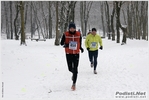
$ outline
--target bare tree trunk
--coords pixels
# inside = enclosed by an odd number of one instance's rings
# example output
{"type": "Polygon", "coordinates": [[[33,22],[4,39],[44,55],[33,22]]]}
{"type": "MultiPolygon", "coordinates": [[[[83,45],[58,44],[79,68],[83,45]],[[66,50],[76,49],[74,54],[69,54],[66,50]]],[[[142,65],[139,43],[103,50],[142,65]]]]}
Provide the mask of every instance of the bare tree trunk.
{"type": "Polygon", "coordinates": [[[3,31],[3,27],[4,25],[3,26],[4,21],[4,19],[3,21],[1,16],[1,34],[3,31]]]}
{"type": "Polygon", "coordinates": [[[147,42],[148,40],[148,2],[146,2],[146,36],[147,34],[146,38],[147,36],[147,42]]]}
{"type": "Polygon", "coordinates": [[[35,4],[33,2],[33,8],[34,12],[35,16],[34,14],[37,26],[37,30],[39,35],[38,34],[40,40],[40,33],[41,31],[41,33],[43,37],[44,40],[45,38],[42,27],[41,23],[38,17],[37,10],[37,8],[35,4]],[[39,27],[41,30],[39,33],[39,27]]]}
{"type": "Polygon", "coordinates": [[[138,1],[136,1],[136,26],[137,38],[138,39],[140,40],[140,30],[139,27],[140,29],[139,24],[139,16],[138,5],[138,1]]]}
{"type": "Polygon", "coordinates": [[[21,41],[20,45],[26,45],[25,39],[25,35],[24,28],[25,28],[24,25],[24,2],[22,1],[20,1],[20,8],[21,22],[21,41]]]}
{"type": "Polygon", "coordinates": [[[59,7],[58,2],[57,0],[56,5],[56,32],[55,45],[58,46],[59,44],[59,28],[58,30],[59,26],[58,28],[59,24],[58,11],[58,5],[59,7]]]}
{"type": "Polygon", "coordinates": [[[120,33],[119,29],[120,25],[118,24],[120,24],[119,20],[120,14],[120,9],[119,2],[117,1],[115,1],[116,5],[116,25],[117,37],[117,41],[115,42],[120,43],[120,33]]]}
{"type": "Polygon", "coordinates": [[[31,11],[30,14],[30,18],[31,22],[30,20],[31,24],[31,30],[30,28],[31,34],[31,40],[33,37],[33,26],[32,15],[33,17],[32,12],[32,2],[31,0],[30,11],[31,11]]]}
{"type": "Polygon", "coordinates": [[[10,39],[10,34],[9,27],[8,14],[8,10],[7,5],[8,7],[7,2],[4,2],[5,12],[6,24],[6,31],[7,39],[10,39]]]}
{"type": "Polygon", "coordinates": [[[131,6],[132,18],[132,37],[135,38],[136,38],[137,34],[136,36],[136,20],[134,8],[134,6],[133,8],[134,4],[131,0],[131,6]]]}
{"type": "Polygon", "coordinates": [[[26,1],[25,14],[25,23],[24,21],[25,31],[27,27],[26,26],[27,22],[27,18],[28,14],[27,16],[28,8],[28,2],[26,1]]]}
{"type": "Polygon", "coordinates": [[[86,32],[86,25],[87,21],[86,16],[87,18],[86,13],[86,2],[88,1],[83,1],[83,7],[84,5],[83,9],[84,7],[83,11],[84,15],[83,13],[84,17],[83,15],[84,24],[83,22],[84,26],[84,35],[85,37],[87,33],[86,32]]]}
{"type": "Polygon", "coordinates": [[[89,16],[90,10],[92,6],[93,1],[89,1],[91,2],[88,2],[86,9],[86,16],[85,14],[86,17],[85,22],[86,20],[85,25],[85,32],[86,34],[84,35],[87,35],[87,27],[89,16]]]}
{"type": "Polygon", "coordinates": [[[111,39],[111,34],[110,36],[111,32],[110,23],[109,10],[109,5],[107,1],[105,1],[106,11],[106,17],[107,21],[106,19],[107,24],[108,34],[108,39],[111,39]]]}
{"type": "Polygon", "coordinates": [[[84,37],[85,36],[84,27],[84,23],[83,25],[84,21],[84,17],[83,19],[84,15],[84,12],[83,14],[84,10],[83,1],[80,1],[80,15],[81,27],[81,31],[84,37]]]}
{"type": "Polygon", "coordinates": [[[138,39],[138,35],[137,26],[137,21],[136,14],[137,16],[136,11],[136,1],[134,1],[132,6],[133,16],[133,30],[135,39],[138,39]]]}
{"type": "Polygon", "coordinates": [[[142,26],[143,34],[142,39],[144,39],[148,40],[148,30],[147,32],[148,28],[148,5],[145,1],[141,1],[145,3],[141,5],[145,8],[141,8],[143,9],[142,12],[143,10],[142,18],[141,16],[143,23],[142,21],[143,27],[142,26]]]}
{"type": "Polygon", "coordinates": [[[12,24],[13,26],[12,21],[12,1],[8,1],[10,2],[10,26],[11,30],[10,28],[11,34],[11,39],[13,39],[13,28],[12,24]]]}
{"type": "Polygon", "coordinates": [[[142,39],[143,37],[143,12],[144,8],[143,10],[144,1],[141,1],[140,3],[141,11],[140,9],[139,20],[139,28],[141,33],[140,34],[142,39]]]}
{"type": "MultiPolygon", "coordinates": [[[[127,26],[125,27],[122,26],[120,20],[121,19],[118,19],[119,25],[119,26],[121,29],[123,33],[122,44],[120,45],[122,45],[126,44],[127,36],[126,37],[127,33],[127,26]]],[[[121,0],[118,4],[117,8],[118,12],[117,16],[121,17],[120,16],[120,13],[121,7],[124,2],[122,1],[121,0]]]]}
{"type": "Polygon", "coordinates": [[[125,17],[125,13],[123,9],[122,9],[124,20],[125,25],[127,25],[126,18],[125,17]]]}
{"type": "Polygon", "coordinates": [[[53,38],[52,37],[52,20],[51,11],[52,7],[50,6],[52,6],[52,2],[51,1],[47,1],[49,2],[49,39],[53,38]]]}
{"type": "MultiPolygon", "coordinates": [[[[133,39],[132,32],[132,12],[129,6],[129,4],[127,6],[127,27],[128,37],[131,39],[133,39]]],[[[131,3],[130,3],[131,6],[133,4],[131,3]]]]}
{"type": "MultiPolygon", "coordinates": [[[[3,17],[4,19],[4,15],[1,13],[1,34],[3,32],[4,22],[3,17]]],[[[4,8],[3,4],[4,6],[4,2],[1,2],[1,11],[2,13],[2,6],[4,8]]]]}
{"type": "Polygon", "coordinates": [[[89,2],[85,1],[81,1],[80,4],[80,15],[81,25],[81,29],[83,36],[86,36],[87,34],[86,30],[87,32],[87,26],[89,15],[90,10],[93,2],[91,1],[89,2]]]}
{"type": "Polygon", "coordinates": [[[121,26],[120,28],[122,29],[123,33],[122,44],[120,45],[122,45],[126,44],[127,36],[126,37],[127,33],[127,27],[125,28],[121,26]]]}
{"type": "Polygon", "coordinates": [[[114,26],[113,22],[115,13],[115,2],[113,0],[113,10],[111,16],[111,25],[112,37],[112,41],[115,41],[115,33],[114,26]]]}
{"type": "Polygon", "coordinates": [[[147,33],[148,29],[148,25],[147,23],[146,29],[147,35],[147,39],[146,39],[148,42],[148,31],[147,33]]]}
{"type": "MultiPolygon", "coordinates": [[[[117,17],[116,20],[117,18],[117,23],[115,24],[118,24],[117,27],[120,27],[123,33],[122,44],[120,45],[126,44],[126,40],[127,36],[126,38],[127,32],[127,25],[126,27],[122,27],[120,20],[120,13],[121,7],[124,2],[122,1],[117,2],[116,0],[116,13],[117,17]]],[[[117,39],[117,42],[120,42],[120,34],[117,32],[118,34],[117,33],[118,37],[117,38],[119,38],[119,39],[117,39]]],[[[118,29],[118,31],[119,31],[119,30],[118,29]]]]}
{"type": "MultiPolygon", "coordinates": [[[[30,7],[31,13],[30,11],[31,20],[30,18],[31,22],[31,39],[33,39],[33,35],[35,35],[35,31],[38,30],[34,27],[36,27],[36,22],[37,24],[36,19],[35,15],[36,17],[37,14],[36,13],[38,12],[34,11],[33,10],[33,4],[31,0],[31,5],[30,3],[31,6],[30,7]]],[[[38,28],[38,27],[37,26],[37,28],[38,28]]],[[[39,33],[39,32],[38,31],[38,33],[39,33]]],[[[40,38],[40,35],[39,36],[40,38]]]]}
{"type": "MultiPolygon", "coordinates": [[[[146,39],[146,32],[147,34],[146,29],[147,28],[146,25],[147,27],[146,19],[144,19],[143,24],[143,34],[142,39],[146,39]]],[[[143,17],[146,18],[146,16],[143,17]]]]}
{"type": "Polygon", "coordinates": [[[61,4],[60,17],[60,36],[61,34],[61,37],[64,32],[64,27],[66,20],[65,16],[66,17],[65,15],[66,3],[65,1],[62,1],[61,4]]]}
{"type": "Polygon", "coordinates": [[[66,9],[67,11],[66,10],[67,15],[66,13],[66,18],[64,26],[64,31],[67,31],[68,30],[69,18],[70,8],[70,4],[68,0],[67,5],[68,3],[68,8],[66,9]]]}
{"type": "Polygon", "coordinates": [[[104,13],[103,10],[104,12],[103,7],[103,1],[101,1],[100,4],[101,15],[102,23],[103,33],[103,37],[105,37],[105,29],[104,20],[104,16],[103,18],[104,13]]]}
{"type": "Polygon", "coordinates": [[[43,2],[41,1],[39,1],[39,4],[41,8],[42,12],[42,18],[41,22],[43,30],[44,35],[45,33],[45,37],[46,39],[48,34],[46,32],[46,21],[44,20],[46,20],[43,7],[43,2]],[[42,23],[43,23],[43,24],[42,25],[42,23]]]}
{"type": "Polygon", "coordinates": [[[67,27],[68,29],[68,25],[70,22],[74,22],[75,14],[75,6],[77,1],[68,1],[66,2],[68,7],[66,8],[65,4],[66,5],[64,1],[62,2],[64,5],[62,5],[61,9],[62,7],[61,12],[61,18],[60,16],[61,24],[62,25],[61,28],[63,27],[62,23],[64,20],[65,21],[64,24],[65,22],[64,26],[64,30],[62,29],[61,31],[63,32],[68,30],[67,27]],[[66,15],[64,15],[65,11],[66,10],[66,15]],[[63,11],[64,11],[64,12],[63,13],[63,11]],[[62,20],[63,20],[63,21],[62,21],[62,20]]]}
{"type": "Polygon", "coordinates": [[[145,5],[145,1],[142,1],[141,4],[141,14],[140,18],[141,22],[140,20],[141,23],[140,23],[142,27],[141,26],[142,34],[142,39],[146,39],[146,21],[145,23],[146,19],[146,16],[145,11],[146,13],[145,5]]]}
{"type": "Polygon", "coordinates": [[[16,3],[16,16],[14,20],[14,26],[15,36],[15,40],[19,40],[19,35],[17,34],[18,32],[17,21],[20,9],[19,8],[18,1],[14,2],[16,3]]]}
{"type": "Polygon", "coordinates": [[[73,7],[71,7],[72,20],[74,23],[75,15],[75,8],[77,1],[73,1],[73,7]]]}
{"type": "Polygon", "coordinates": [[[144,10],[145,1],[142,1],[141,4],[141,14],[140,18],[141,22],[140,20],[141,24],[140,22],[143,33],[142,31],[142,39],[145,39],[145,34],[144,30],[147,31],[144,29],[144,25],[146,29],[146,25],[143,24],[145,24],[144,21],[146,21],[144,15],[145,17],[144,13],[145,15],[145,8],[144,10]]]}
{"type": "Polygon", "coordinates": [[[77,1],[70,1],[70,3],[69,8],[70,6],[69,10],[70,9],[69,22],[74,22],[75,14],[75,6],[77,1]]]}
{"type": "Polygon", "coordinates": [[[41,0],[41,8],[42,10],[43,20],[44,32],[46,35],[45,34],[46,38],[48,38],[48,22],[46,16],[44,12],[43,6],[44,6],[43,2],[41,0]]]}

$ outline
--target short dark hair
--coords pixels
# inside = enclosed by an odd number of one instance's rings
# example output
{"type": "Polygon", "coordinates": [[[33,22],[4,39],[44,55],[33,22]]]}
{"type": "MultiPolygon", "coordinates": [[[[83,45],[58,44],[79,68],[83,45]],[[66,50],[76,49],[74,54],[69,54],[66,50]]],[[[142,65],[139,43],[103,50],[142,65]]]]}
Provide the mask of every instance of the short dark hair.
{"type": "Polygon", "coordinates": [[[97,31],[96,28],[92,28],[92,31],[97,31]]]}

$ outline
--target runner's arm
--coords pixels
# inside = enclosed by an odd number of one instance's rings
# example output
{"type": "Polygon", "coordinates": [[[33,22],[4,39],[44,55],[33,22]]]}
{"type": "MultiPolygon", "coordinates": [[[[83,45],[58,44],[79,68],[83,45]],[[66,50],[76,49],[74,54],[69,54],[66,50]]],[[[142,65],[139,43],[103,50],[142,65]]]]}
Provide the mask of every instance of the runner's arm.
{"type": "Polygon", "coordinates": [[[102,45],[102,40],[100,36],[99,37],[99,43],[101,47],[102,45]]]}
{"type": "Polygon", "coordinates": [[[80,50],[82,47],[82,36],[80,34],[80,50]]]}
{"type": "Polygon", "coordinates": [[[90,35],[86,36],[85,43],[85,47],[88,48],[89,48],[88,43],[89,37],[88,39],[89,36],[90,35]]]}
{"type": "Polygon", "coordinates": [[[63,34],[60,44],[63,45],[64,45],[65,39],[65,34],[63,34]]]}

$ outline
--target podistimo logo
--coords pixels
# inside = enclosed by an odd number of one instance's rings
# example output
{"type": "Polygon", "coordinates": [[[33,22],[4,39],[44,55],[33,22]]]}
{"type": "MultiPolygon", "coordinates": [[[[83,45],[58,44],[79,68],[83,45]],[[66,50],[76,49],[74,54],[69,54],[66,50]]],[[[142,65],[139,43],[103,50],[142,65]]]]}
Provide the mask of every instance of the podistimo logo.
{"type": "Polygon", "coordinates": [[[116,92],[115,93],[115,98],[147,98],[146,95],[147,97],[147,93],[143,91],[142,93],[142,91],[130,92],[125,92],[127,91],[123,92],[118,91],[116,92]]]}

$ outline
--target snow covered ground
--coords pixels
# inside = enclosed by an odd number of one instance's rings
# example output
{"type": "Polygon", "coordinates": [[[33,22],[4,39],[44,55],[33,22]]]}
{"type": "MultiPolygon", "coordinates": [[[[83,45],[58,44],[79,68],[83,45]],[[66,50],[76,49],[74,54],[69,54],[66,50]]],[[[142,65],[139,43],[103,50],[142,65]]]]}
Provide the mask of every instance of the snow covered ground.
{"type": "MultiPolygon", "coordinates": [[[[76,91],[71,91],[71,87],[72,83],[71,78],[71,74],[68,70],[66,62],[65,53],[63,47],[59,46],[54,46],[54,39],[52,39],[45,42],[43,41],[35,42],[37,41],[26,40],[27,46],[20,46],[20,41],[10,40],[1,40],[1,61],[2,77],[3,87],[2,85],[3,92],[2,94],[4,99],[13,98],[21,99],[19,98],[36,99],[43,99],[48,100],[46,99],[55,100],[59,99],[62,100],[69,100],[73,99],[76,100],[85,99],[89,100],[100,99],[116,99],[116,92],[144,92],[149,93],[149,86],[148,88],[149,81],[148,77],[149,75],[148,66],[149,68],[148,56],[149,58],[148,49],[148,42],[144,40],[127,40],[127,44],[122,46],[123,45],[118,44],[111,40],[103,39],[103,45],[104,49],[99,51],[98,58],[97,75],[93,74],[93,70],[90,65],[88,58],[88,54],[83,42],[84,53],[80,54],[79,70],[76,91]]],[[[146,94],[146,99],[149,98],[146,94]]]]}

